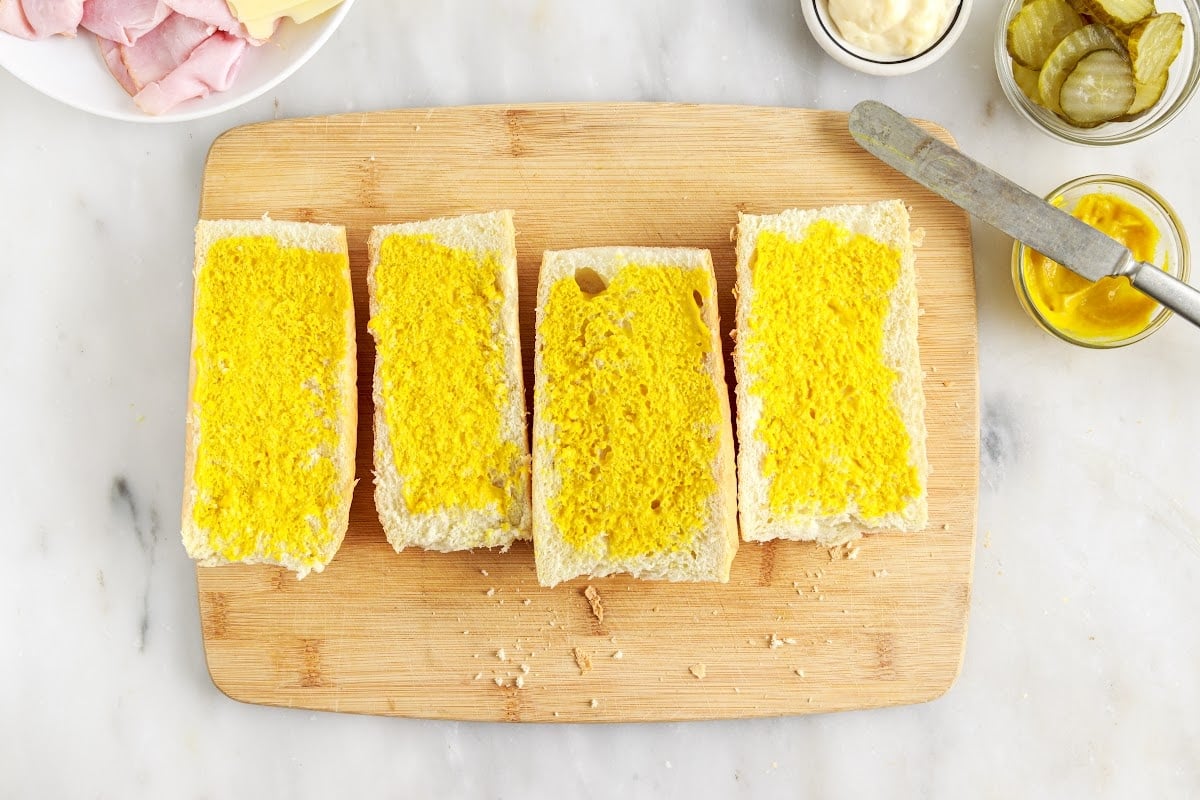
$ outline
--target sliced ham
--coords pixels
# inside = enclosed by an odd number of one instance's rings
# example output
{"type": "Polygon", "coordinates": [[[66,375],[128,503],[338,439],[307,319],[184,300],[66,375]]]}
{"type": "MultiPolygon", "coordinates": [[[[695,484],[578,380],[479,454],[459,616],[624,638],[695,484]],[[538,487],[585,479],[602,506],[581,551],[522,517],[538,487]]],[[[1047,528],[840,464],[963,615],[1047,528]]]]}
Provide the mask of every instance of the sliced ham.
{"type": "Polygon", "coordinates": [[[169,16],[171,10],[163,0],[86,0],[81,26],[100,37],[122,45],[131,46],[141,37],[155,28],[169,16]]]}
{"type": "Polygon", "coordinates": [[[160,114],[189,99],[207,97],[212,91],[222,91],[228,89],[236,78],[247,46],[246,40],[224,32],[217,32],[200,44],[181,65],[160,80],[144,86],[134,97],[135,103],[144,111],[151,114],[160,114]]]}
{"type": "Polygon", "coordinates": [[[26,39],[34,39],[38,37],[26,18],[19,0],[0,0],[0,31],[26,39]]]}
{"type": "Polygon", "coordinates": [[[103,38],[97,38],[102,56],[110,72],[128,94],[135,95],[138,90],[121,57],[121,45],[103,38]]]}
{"type": "Polygon", "coordinates": [[[261,45],[265,40],[257,39],[251,37],[244,26],[233,15],[226,0],[163,0],[176,13],[204,21],[220,30],[245,39],[251,44],[255,46],[261,45]]]}
{"type": "Polygon", "coordinates": [[[56,35],[74,37],[82,19],[84,0],[0,0],[0,30],[28,39],[40,39],[56,35]]]}
{"type": "Polygon", "coordinates": [[[213,33],[215,29],[203,21],[172,13],[159,25],[144,36],[133,46],[121,46],[121,59],[136,89],[161,80],[186,61],[193,51],[213,33]]]}

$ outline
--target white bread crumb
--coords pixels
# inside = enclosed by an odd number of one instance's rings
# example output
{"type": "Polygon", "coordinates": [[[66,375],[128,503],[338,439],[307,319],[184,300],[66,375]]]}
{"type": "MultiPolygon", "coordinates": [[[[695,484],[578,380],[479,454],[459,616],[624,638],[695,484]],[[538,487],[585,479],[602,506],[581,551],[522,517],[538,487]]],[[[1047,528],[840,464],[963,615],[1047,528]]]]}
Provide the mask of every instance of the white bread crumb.
{"type": "Polygon", "coordinates": [[[483,674],[484,673],[480,672],[475,675],[473,680],[480,680],[483,676],[483,674]]]}
{"type": "Polygon", "coordinates": [[[797,668],[795,671],[796,675],[797,675],[802,678],[806,677],[805,671],[802,669],[797,668]]]}
{"type": "Polygon", "coordinates": [[[504,649],[500,648],[496,654],[497,658],[501,661],[507,661],[507,655],[504,649]]]}
{"type": "Polygon", "coordinates": [[[486,569],[481,569],[480,571],[483,577],[488,577],[489,573],[486,569]]]}
{"type": "Polygon", "coordinates": [[[523,601],[523,605],[529,606],[531,603],[532,602],[530,598],[525,598],[523,601]]]}
{"type": "Polygon", "coordinates": [[[860,547],[856,546],[849,551],[847,558],[852,560],[857,559],[860,551],[860,547]]]}
{"type": "Polygon", "coordinates": [[[503,681],[500,677],[496,677],[495,676],[494,681],[497,687],[503,687],[503,681]]]}
{"type": "Polygon", "coordinates": [[[624,656],[623,651],[618,650],[613,653],[612,658],[617,660],[621,660],[624,656]]]}
{"type": "Polygon", "coordinates": [[[492,587],[487,590],[485,594],[490,597],[495,595],[496,591],[494,587],[492,587]]]}
{"type": "Polygon", "coordinates": [[[520,665],[520,668],[523,674],[528,674],[530,670],[529,666],[528,665],[524,663],[520,665]]]}
{"type": "Polygon", "coordinates": [[[598,699],[593,698],[590,702],[590,707],[594,709],[598,707],[599,703],[598,699]]]}
{"type": "Polygon", "coordinates": [[[524,689],[524,680],[523,676],[517,676],[515,680],[515,685],[517,689],[524,689]]]}
{"type": "Polygon", "coordinates": [[[702,663],[699,663],[689,667],[689,670],[697,679],[702,680],[706,677],[706,665],[702,663]]]}

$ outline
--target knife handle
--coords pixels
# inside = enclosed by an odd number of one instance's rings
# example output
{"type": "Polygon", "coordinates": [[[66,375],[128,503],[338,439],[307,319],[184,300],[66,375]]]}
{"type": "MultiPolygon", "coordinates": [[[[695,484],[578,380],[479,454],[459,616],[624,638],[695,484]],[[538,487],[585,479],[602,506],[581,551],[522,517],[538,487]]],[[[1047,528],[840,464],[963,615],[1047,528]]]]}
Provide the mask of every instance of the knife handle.
{"type": "Polygon", "coordinates": [[[1142,262],[1129,275],[1130,281],[1135,287],[1200,328],[1200,291],[1153,265],[1142,262]]]}

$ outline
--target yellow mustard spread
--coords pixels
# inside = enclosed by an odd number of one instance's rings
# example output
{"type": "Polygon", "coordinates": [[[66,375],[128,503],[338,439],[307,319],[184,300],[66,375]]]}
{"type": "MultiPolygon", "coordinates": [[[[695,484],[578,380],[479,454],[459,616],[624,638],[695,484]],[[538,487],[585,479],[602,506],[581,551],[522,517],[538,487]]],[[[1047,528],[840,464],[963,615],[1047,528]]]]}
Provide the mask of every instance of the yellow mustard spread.
{"type": "MultiPolygon", "coordinates": [[[[1022,269],[1030,300],[1038,311],[1052,327],[1081,339],[1101,340],[1124,339],[1145,329],[1158,304],[1134,288],[1125,276],[1110,276],[1093,283],[1031,249],[1026,249],[1022,269]]],[[[1158,248],[1160,232],[1149,217],[1135,205],[1115,195],[1104,193],[1093,193],[1081,197],[1071,212],[1075,217],[1126,245],[1138,261],[1153,262],[1158,248]]],[[[1056,198],[1054,204],[1062,206],[1063,198],[1056,198]]]]}
{"type": "Polygon", "coordinates": [[[232,562],[254,556],[313,565],[332,538],[330,514],[340,504],[344,487],[333,460],[339,445],[338,424],[346,402],[337,377],[349,344],[345,315],[351,303],[344,255],[281,246],[271,237],[233,237],[216,242],[208,252],[196,284],[194,405],[199,434],[194,476],[197,495],[191,512],[196,525],[207,534],[217,555],[232,562]]]}
{"type": "Polygon", "coordinates": [[[754,433],[767,447],[762,470],[769,481],[769,503],[773,513],[783,516],[836,514],[855,509],[866,520],[903,510],[920,491],[917,469],[910,461],[911,441],[893,396],[898,374],[884,363],[884,329],[901,266],[900,251],[825,220],[810,225],[801,241],[793,241],[776,232],[761,232],[752,266],[753,304],[746,331],[738,332],[748,373],[757,376],[747,390],[762,401],[762,413],[754,433]]]}
{"type": "Polygon", "coordinates": [[[700,304],[712,302],[708,275],[704,270],[631,263],[622,267],[607,285],[564,277],[551,286],[541,322],[544,419],[552,433],[537,444],[552,454],[562,486],[549,502],[549,514],[565,540],[578,551],[616,559],[686,550],[705,524],[707,504],[717,488],[714,467],[718,447],[719,399],[705,364],[711,356],[711,331],[702,318],[700,304]]]}
{"type": "Polygon", "coordinates": [[[502,412],[515,400],[505,376],[505,350],[502,319],[501,264],[496,253],[478,254],[441,245],[431,235],[393,235],[384,239],[375,273],[376,314],[368,324],[376,340],[385,416],[391,443],[391,453],[403,486],[402,496],[409,512],[421,514],[447,510],[493,510],[509,519],[517,482],[524,480],[528,470],[517,443],[502,440],[502,412]]]}

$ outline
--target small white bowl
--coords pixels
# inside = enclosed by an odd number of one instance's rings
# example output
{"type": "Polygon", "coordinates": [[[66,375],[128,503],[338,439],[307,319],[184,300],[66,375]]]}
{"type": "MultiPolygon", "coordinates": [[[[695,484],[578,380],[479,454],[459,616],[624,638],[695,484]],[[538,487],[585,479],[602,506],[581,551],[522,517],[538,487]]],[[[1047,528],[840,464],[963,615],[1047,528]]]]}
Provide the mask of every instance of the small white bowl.
{"type": "Polygon", "coordinates": [[[973,0],[960,0],[955,9],[946,28],[938,39],[922,52],[911,56],[887,56],[868,51],[847,42],[840,34],[828,11],[827,0],[802,0],[802,9],[805,20],[813,37],[821,48],[836,61],[857,71],[876,76],[895,76],[913,73],[932,64],[948,52],[961,35],[966,26],[973,0]]]}
{"type": "Polygon", "coordinates": [[[339,26],[351,7],[353,0],[343,0],[341,5],[300,26],[286,19],[271,40],[257,48],[249,48],[233,86],[224,92],[216,92],[205,98],[187,101],[156,117],[142,112],[109,72],[102,59],[95,37],[82,29],[75,39],[56,37],[39,41],[28,41],[0,32],[0,66],[34,89],[69,106],[100,116],[131,122],[162,123],[189,121],[221,113],[253,100],[285,80],[315,54],[339,26]]]}

